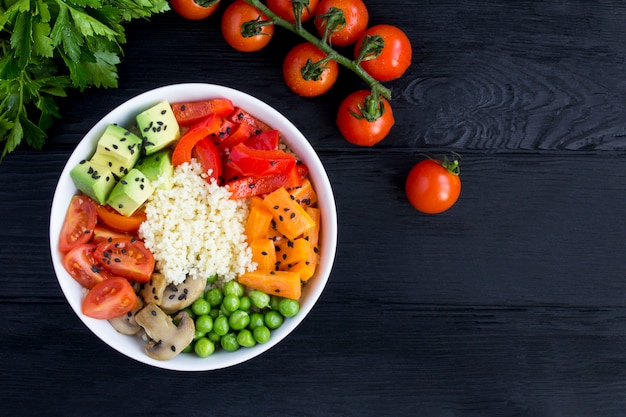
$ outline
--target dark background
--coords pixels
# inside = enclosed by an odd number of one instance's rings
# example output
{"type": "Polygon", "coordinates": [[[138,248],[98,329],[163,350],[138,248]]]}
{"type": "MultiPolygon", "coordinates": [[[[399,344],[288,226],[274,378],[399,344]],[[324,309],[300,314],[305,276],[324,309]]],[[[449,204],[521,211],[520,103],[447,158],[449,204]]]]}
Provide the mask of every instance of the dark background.
{"type": "Polygon", "coordinates": [[[623,1],[367,0],[371,24],[388,23],[402,27],[414,46],[413,64],[403,78],[389,83],[396,124],[388,138],[373,148],[354,147],[341,138],[333,122],[340,99],[365,85],[352,73],[343,71],[336,86],[325,96],[307,100],[290,93],[281,78],[282,57],[300,39],[279,28],[267,49],[250,55],[231,50],[221,37],[218,22],[227,0],[215,16],[200,22],[185,21],[172,12],[128,25],[128,41],[119,71],[119,89],[76,92],[62,103],[62,120],[55,125],[43,151],[19,149],[0,163],[0,261],[2,288],[0,295],[0,415],[269,416],[626,416],[626,281],[625,242],[626,170],[626,5],[623,1]],[[154,369],[122,356],[89,333],[66,303],[52,269],[48,241],[49,210],[57,178],[75,145],[96,121],[120,103],[148,89],[179,82],[208,82],[241,89],[276,107],[307,136],[327,168],[335,192],[339,218],[339,243],[334,271],[316,307],[292,335],[262,356],[236,367],[211,372],[184,373],[154,369]],[[403,185],[409,169],[425,156],[454,151],[461,154],[463,190],[457,205],[443,215],[420,215],[406,201],[403,185]]]}

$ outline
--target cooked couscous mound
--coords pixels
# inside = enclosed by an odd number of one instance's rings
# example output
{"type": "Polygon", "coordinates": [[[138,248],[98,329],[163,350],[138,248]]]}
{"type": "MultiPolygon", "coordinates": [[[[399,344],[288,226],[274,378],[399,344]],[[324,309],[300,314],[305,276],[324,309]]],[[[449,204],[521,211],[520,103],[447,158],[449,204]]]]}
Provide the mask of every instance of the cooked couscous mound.
{"type": "Polygon", "coordinates": [[[156,262],[156,269],[164,275],[169,283],[179,284],[189,276],[195,278],[207,278],[216,274],[221,282],[227,282],[247,271],[254,270],[256,266],[251,260],[252,256],[251,250],[247,244],[244,229],[249,210],[245,201],[230,200],[228,191],[214,182],[210,184],[202,178],[200,165],[195,162],[191,164],[185,163],[175,168],[170,189],[157,189],[147,203],[145,208],[147,219],[140,227],[139,234],[146,246],[154,255],[156,262]]]}

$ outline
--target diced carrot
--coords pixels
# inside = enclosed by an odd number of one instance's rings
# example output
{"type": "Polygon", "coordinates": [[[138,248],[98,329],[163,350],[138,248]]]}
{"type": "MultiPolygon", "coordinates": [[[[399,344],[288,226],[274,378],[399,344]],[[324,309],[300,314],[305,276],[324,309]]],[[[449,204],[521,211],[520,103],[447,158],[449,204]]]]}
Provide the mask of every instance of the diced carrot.
{"type": "Polygon", "coordinates": [[[300,186],[288,190],[290,194],[294,197],[303,208],[313,206],[317,203],[318,199],[317,194],[314,189],[309,179],[305,178],[300,186]]]}
{"type": "Polygon", "coordinates": [[[258,204],[251,206],[248,218],[245,227],[245,232],[248,242],[250,243],[259,238],[266,238],[272,218],[271,212],[262,204],[258,204]]]}
{"type": "Polygon", "coordinates": [[[287,191],[283,186],[266,196],[263,202],[272,214],[275,221],[277,230],[289,239],[293,240],[301,235],[307,230],[315,225],[310,216],[287,191]]]}
{"type": "Polygon", "coordinates": [[[270,294],[297,300],[301,297],[301,285],[300,276],[298,273],[287,271],[252,271],[240,275],[238,279],[240,283],[251,288],[270,294]]]}
{"type": "Polygon", "coordinates": [[[274,244],[274,241],[268,238],[258,238],[251,241],[252,261],[257,264],[257,271],[263,271],[268,272],[275,269],[276,261],[276,252],[274,244]]]}
{"type": "Polygon", "coordinates": [[[279,267],[280,270],[287,270],[292,266],[300,262],[304,262],[313,256],[313,249],[307,240],[303,238],[297,238],[293,240],[285,239],[276,240],[275,244],[277,261],[280,262],[279,267]]]}

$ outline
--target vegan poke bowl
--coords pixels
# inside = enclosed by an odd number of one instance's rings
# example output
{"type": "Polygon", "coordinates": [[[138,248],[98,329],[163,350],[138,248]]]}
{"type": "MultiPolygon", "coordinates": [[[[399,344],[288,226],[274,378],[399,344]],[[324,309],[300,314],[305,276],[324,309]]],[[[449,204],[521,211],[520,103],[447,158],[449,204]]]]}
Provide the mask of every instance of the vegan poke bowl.
{"type": "Polygon", "coordinates": [[[297,128],[273,108],[248,94],[226,87],[209,84],[179,84],[154,89],[128,100],[101,119],[76,147],[61,174],[52,203],[50,223],[50,245],[55,273],[67,301],[84,324],[98,337],[119,352],[141,362],[161,368],[188,371],[212,370],[235,365],[261,354],[282,340],[298,326],[317,302],[331,273],[337,243],[337,218],[334,197],[327,174],[312,146],[297,128]]]}

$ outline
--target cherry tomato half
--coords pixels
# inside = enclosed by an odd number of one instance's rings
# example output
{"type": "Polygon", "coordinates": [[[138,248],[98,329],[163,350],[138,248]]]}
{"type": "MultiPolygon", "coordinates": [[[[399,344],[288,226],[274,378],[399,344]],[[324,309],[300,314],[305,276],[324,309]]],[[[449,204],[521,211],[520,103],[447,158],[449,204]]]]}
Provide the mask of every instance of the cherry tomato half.
{"type": "Polygon", "coordinates": [[[339,26],[329,35],[330,43],[337,46],[347,46],[357,41],[366,29],[369,22],[369,17],[368,10],[365,4],[362,0],[321,0],[316,9],[314,24],[319,35],[323,37],[327,26],[327,22],[324,18],[325,15],[329,15],[333,8],[341,11],[345,20],[344,24],[339,26]]]}
{"type": "Polygon", "coordinates": [[[97,212],[98,218],[104,225],[121,232],[136,232],[142,223],[146,220],[146,216],[144,210],[136,210],[131,216],[127,216],[120,214],[108,205],[97,205],[97,212]]]}
{"type": "Polygon", "coordinates": [[[75,195],[71,199],[61,231],[59,241],[59,251],[66,252],[79,245],[89,242],[92,236],[97,220],[96,203],[88,197],[81,195],[75,195]]]}
{"type": "Polygon", "coordinates": [[[405,186],[405,191],[408,199],[412,206],[421,212],[429,214],[435,214],[443,212],[453,206],[458,199],[461,189],[461,181],[458,172],[458,161],[450,163],[448,160],[440,161],[426,159],[416,164],[408,174],[405,186]]]}
{"type": "Polygon", "coordinates": [[[103,268],[101,264],[97,263],[94,256],[96,245],[88,243],[76,246],[66,253],[62,260],[65,270],[82,286],[86,288],[91,288],[98,283],[113,277],[113,275],[103,268]]]}
{"type": "Polygon", "coordinates": [[[214,14],[218,7],[221,0],[170,0],[171,7],[182,17],[189,20],[202,20],[214,14]]]}
{"type": "Polygon", "coordinates": [[[337,124],[342,135],[349,142],[361,146],[372,146],[384,139],[389,133],[395,122],[390,104],[387,99],[381,97],[379,102],[372,104],[379,108],[382,103],[381,113],[375,120],[369,121],[363,112],[367,112],[368,105],[367,101],[371,91],[365,90],[361,90],[353,93],[346,97],[340,105],[337,116],[337,124]]]}
{"type": "Polygon", "coordinates": [[[372,59],[363,60],[360,64],[364,70],[377,80],[382,81],[388,81],[399,78],[408,68],[411,64],[412,56],[412,49],[410,41],[404,32],[395,26],[384,24],[373,26],[367,29],[359,39],[355,45],[355,59],[359,56],[363,42],[366,37],[378,36],[383,39],[384,45],[378,56],[372,59]]]}
{"type": "Polygon", "coordinates": [[[339,71],[337,62],[333,60],[323,61],[327,55],[313,44],[306,42],[297,45],[290,50],[286,56],[283,63],[283,76],[288,87],[295,93],[304,97],[313,97],[321,95],[327,92],[334,84],[338,76],[339,71]]]}
{"type": "Polygon", "coordinates": [[[229,45],[236,50],[243,52],[251,52],[258,51],[266,46],[270,41],[274,32],[274,26],[272,21],[254,7],[242,0],[236,0],[227,7],[222,17],[221,26],[221,31],[224,38],[229,45]]]}
{"type": "Polygon", "coordinates": [[[91,318],[107,320],[112,318],[119,317],[131,311],[137,305],[138,299],[131,285],[126,279],[119,277],[116,277],[103,281],[94,286],[86,295],[82,303],[82,313],[91,318]]]}
{"type": "Polygon", "coordinates": [[[96,261],[102,264],[104,268],[113,274],[119,276],[138,282],[148,282],[154,269],[155,263],[154,257],[141,241],[134,238],[120,238],[100,243],[96,246],[94,255],[96,261]]]}
{"type": "MultiPolygon", "coordinates": [[[[293,23],[296,19],[294,13],[292,0],[266,0],[267,7],[277,15],[285,20],[293,23]]],[[[317,7],[319,0],[308,0],[308,5],[305,0],[301,15],[301,22],[306,22],[313,16],[317,7]]]]}

